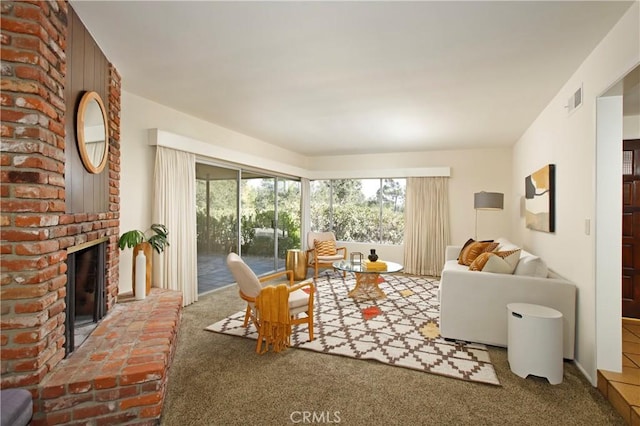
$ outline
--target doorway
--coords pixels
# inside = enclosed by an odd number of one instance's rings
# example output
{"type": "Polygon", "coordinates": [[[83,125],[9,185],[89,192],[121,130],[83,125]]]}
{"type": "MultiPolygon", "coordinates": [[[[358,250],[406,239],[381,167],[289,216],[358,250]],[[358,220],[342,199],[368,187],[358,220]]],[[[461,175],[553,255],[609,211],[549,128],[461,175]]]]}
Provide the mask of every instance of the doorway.
{"type": "Polygon", "coordinates": [[[622,186],[623,193],[622,206],[623,210],[622,221],[622,280],[621,284],[622,300],[622,316],[626,318],[640,319],[640,66],[638,66],[624,77],[621,82],[623,118],[622,186]]]}
{"type": "Polygon", "coordinates": [[[596,329],[596,366],[592,373],[595,381],[596,370],[621,371],[622,334],[621,329],[623,276],[622,278],[623,252],[622,234],[623,230],[623,194],[621,182],[623,173],[623,140],[640,138],[640,88],[636,80],[640,67],[636,67],[596,99],[596,190],[595,267],[596,287],[594,321],[596,329]],[[633,137],[633,132],[639,135],[633,137]]]}
{"type": "Polygon", "coordinates": [[[623,206],[622,219],[622,280],[621,284],[622,300],[622,317],[640,319],[640,139],[625,139],[623,143],[622,190],[622,202],[623,206]]]}

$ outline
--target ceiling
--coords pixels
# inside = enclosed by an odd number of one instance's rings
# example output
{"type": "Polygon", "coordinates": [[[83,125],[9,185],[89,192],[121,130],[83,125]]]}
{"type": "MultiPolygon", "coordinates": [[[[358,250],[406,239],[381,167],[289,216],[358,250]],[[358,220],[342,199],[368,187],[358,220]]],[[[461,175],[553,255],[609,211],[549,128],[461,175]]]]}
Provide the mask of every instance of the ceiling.
{"type": "Polygon", "coordinates": [[[110,61],[115,65],[122,77],[124,90],[199,118],[307,156],[418,151],[510,146],[516,141],[633,2],[597,1],[525,1],[325,2],[100,1],[72,0],[71,4],[110,61]]]}

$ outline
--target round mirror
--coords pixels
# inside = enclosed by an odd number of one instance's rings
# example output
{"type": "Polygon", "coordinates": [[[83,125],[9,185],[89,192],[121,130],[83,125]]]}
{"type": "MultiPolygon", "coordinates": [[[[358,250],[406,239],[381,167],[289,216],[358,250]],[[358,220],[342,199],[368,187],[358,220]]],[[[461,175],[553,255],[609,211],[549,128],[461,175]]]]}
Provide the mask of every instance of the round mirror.
{"type": "Polygon", "coordinates": [[[108,142],[108,132],[107,119],[105,107],[98,93],[91,91],[85,93],[82,98],[78,109],[77,122],[77,132],[79,152],[83,163],[86,169],[91,173],[100,173],[104,168],[107,162],[108,142]]]}

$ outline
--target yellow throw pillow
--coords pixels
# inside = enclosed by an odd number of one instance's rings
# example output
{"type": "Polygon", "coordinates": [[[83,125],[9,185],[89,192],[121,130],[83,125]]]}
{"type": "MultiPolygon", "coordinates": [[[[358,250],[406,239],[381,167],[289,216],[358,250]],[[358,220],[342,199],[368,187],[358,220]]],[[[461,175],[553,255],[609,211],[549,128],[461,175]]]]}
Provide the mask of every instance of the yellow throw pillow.
{"type": "Polygon", "coordinates": [[[489,257],[493,255],[493,253],[489,252],[484,252],[486,253],[482,253],[476,257],[474,261],[469,265],[469,270],[474,271],[482,271],[485,265],[489,258],[489,257]]]}
{"type": "Polygon", "coordinates": [[[491,252],[498,247],[498,243],[490,242],[473,242],[464,247],[457,262],[462,265],[470,266],[473,261],[481,254],[487,252],[491,252]]]}
{"type": "Polygon", "coordinates": [[[331,240],[322,241],[314,240],[314,247],[317,252],[317,256],[332,256],[337,254],[336,246],[335,241],[331,240]]]}

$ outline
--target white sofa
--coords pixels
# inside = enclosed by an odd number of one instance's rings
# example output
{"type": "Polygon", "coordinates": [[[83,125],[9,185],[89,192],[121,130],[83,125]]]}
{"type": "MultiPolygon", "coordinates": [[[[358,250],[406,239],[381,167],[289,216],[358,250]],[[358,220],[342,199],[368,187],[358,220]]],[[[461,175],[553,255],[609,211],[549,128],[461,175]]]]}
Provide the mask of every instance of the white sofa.
{"type": "MultiPolygon", "coordinates": [[[[440,310],[440,331],[441,337],[507,347],[507,303],[530,303],[551,307],[563,313],[563,355],[565,359],[574,359],[576,288],[574,284],[550,271],[541,259],[523,250],[514,274],[502,274],[480,271],[470,271],[468,266],[458,264],[457,258],[463,246],[447,246],[445,256],[445,263],[439,286],[440,310]]],[[[517,247],[505,239],[497,239],[500,251],[509,250],[517,247]]]]}

